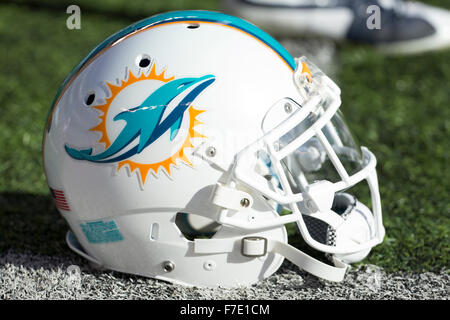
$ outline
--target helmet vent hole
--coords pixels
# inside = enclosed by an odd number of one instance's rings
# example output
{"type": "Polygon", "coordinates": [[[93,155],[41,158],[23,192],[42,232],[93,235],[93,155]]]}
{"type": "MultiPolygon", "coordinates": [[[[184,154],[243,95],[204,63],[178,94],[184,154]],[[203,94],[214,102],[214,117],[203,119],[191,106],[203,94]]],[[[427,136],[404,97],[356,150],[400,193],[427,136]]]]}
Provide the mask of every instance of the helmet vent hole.
{"type": "Polygon", "coordinates": [[[87,95],[85,97],[84,102],[86,106],[89,106],[93,104],[95,100],[95,92],[91,91],[89,91],[87,95]]]}
{"type": "Polygon", "coordinates": [[[151,65],[151,60],[150,56],[144,54],[137,57],[136,62],[137,66],[141,68],[146,68],[151,65]]]}
{"type": "Polygon", "coordinates": [[[151,225],[150,236],[150,240],[152,240],[154,241],[158,239],[159,233],[159,225],[158,223],[154,223],[151,225]]]}
{"type": "Polygon", "coordinates": [[[200,27],[201,26],[197,23],[191,23],[187,25],[187,28],[190,29],[196,29],[200,27]]]}

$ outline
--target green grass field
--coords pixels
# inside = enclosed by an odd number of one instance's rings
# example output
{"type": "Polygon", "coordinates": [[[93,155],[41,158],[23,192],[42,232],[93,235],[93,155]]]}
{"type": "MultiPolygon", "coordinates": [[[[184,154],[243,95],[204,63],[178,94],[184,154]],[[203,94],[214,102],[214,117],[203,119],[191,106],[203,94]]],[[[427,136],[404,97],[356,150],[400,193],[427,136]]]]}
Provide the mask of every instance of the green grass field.
{"type": "MultiPolygon", "coordinates": [[[[342,89],[343,111],[349,124],[360,143],[373,151],[378,158],[378,170],[386,231],[387,235],[383,244],[375,248],[365,262],[379,265],[389,271],[438,271],[448,269],[450,214],[449,194],[450,190],[449,145],[450,129],[450,50],[442,52],[406,57],[386,57],[367,47],[340,44],[336,59],[337,69],[336,80],[342,89]]],[[[180,9],[220,9],[219,2],[206,0],[198,1],[127,1],[109,0],[100,3],[86,0],[78,1],[18,1],[0,1],[0,253],[8,250],[53,255],[72,255],[64,240],[66,225],[52,204],[42,168],[41,153],[42,133],[48,110],[59,86],[69,72],[88,52],[109,35],[137,20],[161,11],[180,9]],[[66,6],[77,3],[82,9],[82,29],[70,31],[66,27],[66,6]]],[[[445,0],[425,1],[450,8],[450,3],[445,0]]]]}

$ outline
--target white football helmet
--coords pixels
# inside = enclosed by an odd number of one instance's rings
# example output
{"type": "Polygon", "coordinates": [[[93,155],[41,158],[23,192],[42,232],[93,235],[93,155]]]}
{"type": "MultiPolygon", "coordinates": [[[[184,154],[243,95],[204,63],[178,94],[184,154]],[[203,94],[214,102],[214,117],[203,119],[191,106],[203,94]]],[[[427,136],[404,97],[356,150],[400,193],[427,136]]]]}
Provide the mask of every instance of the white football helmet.
{"type": "Polygon", "coordinates": [[[181,11],[156,15],[133,25],[108,38],[90,53],[63,82],[50,111],[43,141],[44,165],[49,186],[57,207],[71,229],[66,238],[70,248],[92,262],[105,268],[164,280],[185,285],[230,287],[255,283],[273,274],[286,258],[301,268],[319,277],[333,281],[342,281],[349,263],[362,260],[373,246],[382,242],[384,234],[374,155],[367,148],[358,149],[338,110],[341,102],[338,86],[305,58],[293,59],[281,45],[257,27],[236,17],[209,11],[181,11]],[[304,241],[312,247],[326,253],[334,265],[317,260],[288,244],[286,224],[296,225],[304,241]],[[368,181],[372,210],[360,202],[352,195],[343,191],[364,180],[368,181]]]}

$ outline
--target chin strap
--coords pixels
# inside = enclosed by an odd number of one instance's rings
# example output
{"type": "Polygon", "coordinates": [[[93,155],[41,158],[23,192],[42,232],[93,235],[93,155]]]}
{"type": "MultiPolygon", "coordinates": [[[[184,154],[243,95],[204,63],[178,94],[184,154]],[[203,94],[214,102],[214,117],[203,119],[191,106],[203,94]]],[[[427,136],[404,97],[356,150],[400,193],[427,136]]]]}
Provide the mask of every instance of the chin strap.
{"type": "Polygon", "coordinates": [[[308,255],[287,243],[277,240],[253,236],[251,237],[220,239],[194,239],[194,252],[200,254],[208,254],[232,252],[236,250],[240,251],[243,256],[254,258],[264,256],[269,253],[276,253],[283,256],[301,269],[316,276],[330,281],[339,282],[343,280],[349,266],[341,261],[333,257],[334,266],[329,265],[318,260],[308,255]]]}

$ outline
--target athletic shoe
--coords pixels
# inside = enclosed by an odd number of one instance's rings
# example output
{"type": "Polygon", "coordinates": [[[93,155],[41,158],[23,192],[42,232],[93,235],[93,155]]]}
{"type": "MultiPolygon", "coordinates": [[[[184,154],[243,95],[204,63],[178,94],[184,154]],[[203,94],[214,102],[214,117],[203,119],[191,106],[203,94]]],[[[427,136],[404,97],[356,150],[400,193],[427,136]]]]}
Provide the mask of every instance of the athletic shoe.
{"type": "Polygon", "coordinates": [[[300,36],[324,37],[340,41],[347,40],[354,42],[371,44],[378,47],[388,53],[417,53],[450,47],[450,11],[416,2],[409,2],[398,0],[224,0],[224,9],[233,14],[249,20],[275,36],[285,37],[300,36]]]}

